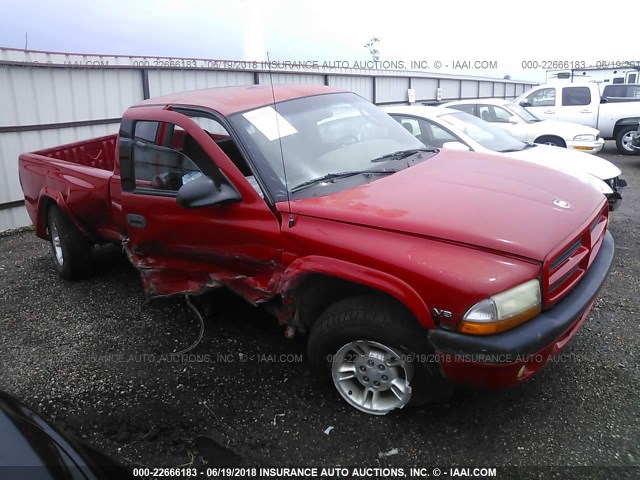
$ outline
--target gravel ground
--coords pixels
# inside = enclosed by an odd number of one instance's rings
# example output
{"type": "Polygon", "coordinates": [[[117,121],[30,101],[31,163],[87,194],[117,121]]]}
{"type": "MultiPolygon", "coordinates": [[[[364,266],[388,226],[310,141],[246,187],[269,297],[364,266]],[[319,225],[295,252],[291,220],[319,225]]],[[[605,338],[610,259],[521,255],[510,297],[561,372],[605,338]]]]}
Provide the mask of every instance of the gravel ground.
{"type": "Polygon", "coordinates": [[[640,290],[640,157],[620,157],[609,144],[602,155],[620,166],[629,184],[622,207],[612,214],[611,230],[617,242],[617,257],[609,278],[588,321],[565,351],[564,361],[548,366],[536,377],[515,388],[500,392],[460,389],[448,404],[396,412],[383,417],[366,416],[346,406],[334,391],[316,383],[306,369],[303,338],[287,340],[273,318],[225,292],[215,292],[208,300],[204,338],[188,357],[173,358],[169,355],[188,346],[197,338],[200,324],[181,299],[147,301],[137,273],[115,247],[97,251],[97,275],[78,283],[58,279],[51,264],[48,245],[29,231],[0,236],[0,388],[19,398],[59,426],[126,463],[151,466],[212,465],[395,465],[640,466],[638,294],[640,290]],[[397,448],[397,454],[380,458],[378,454],[397,448]]]}

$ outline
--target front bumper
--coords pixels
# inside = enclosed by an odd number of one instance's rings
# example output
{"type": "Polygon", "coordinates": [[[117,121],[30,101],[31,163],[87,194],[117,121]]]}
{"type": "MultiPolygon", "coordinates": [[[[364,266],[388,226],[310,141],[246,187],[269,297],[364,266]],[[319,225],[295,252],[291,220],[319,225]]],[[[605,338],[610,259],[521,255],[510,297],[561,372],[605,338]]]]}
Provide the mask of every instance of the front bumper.
{"type": "Polygon", "coordinates": [[[622,196],[623,190],[627,185],[627,181],[619,177],[614,177],[605,181],[614,192],[605,195],[607,198],[609,206],[609,210],[611,211],[615,210],[620,207],[622,200],[622,196]]]}
{"type": "Polygon", "coordinates": [[[522,325],[501,334],[486,336],[473,336],[445,330],[433,330],[430,335],[430,339],[436,350],[443,375],[452,383],[492,388],[504,388],[522,381],[536,373],[568,344],[584,322],[589,313],[597,295],[607,276],[613,260],[615,247],[613,237],[607,232],[599,252],[589,270],[573,291],[554,307],[522,325]]]}
{"type": "Polygon", "coordinates": [[[599,138],[592,142],[567,140],[566,143],[568,149],[572,149],[583,152],[588,153],[592,153],[594,154],[600,152],[604,146],[605,142],[603,138],[599,138]]]}

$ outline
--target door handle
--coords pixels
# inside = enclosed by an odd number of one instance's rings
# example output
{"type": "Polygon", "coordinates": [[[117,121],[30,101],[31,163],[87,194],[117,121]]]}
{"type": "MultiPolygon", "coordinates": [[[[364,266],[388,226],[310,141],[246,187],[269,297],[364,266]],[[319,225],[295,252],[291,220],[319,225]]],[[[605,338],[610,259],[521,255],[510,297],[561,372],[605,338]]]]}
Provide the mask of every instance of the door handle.
{"type": "Polygon", "coordinates": [[[144,216],[136,214],[127,214],[126,217],[127,224],[133,227],[138,228],[144,228],[146,225],[146,220],[144,216]]]}
{"type": "Polygon", "coordinates": [[[587,109],[584,109],[579,112],[581,113],[591,113],[591,110],[587,109]]]}
{"type": "Polygon", "coordinates": [[[556,112],[551,110],[547,110],[542,113],[547,114],[553,114],[556,112]]]}

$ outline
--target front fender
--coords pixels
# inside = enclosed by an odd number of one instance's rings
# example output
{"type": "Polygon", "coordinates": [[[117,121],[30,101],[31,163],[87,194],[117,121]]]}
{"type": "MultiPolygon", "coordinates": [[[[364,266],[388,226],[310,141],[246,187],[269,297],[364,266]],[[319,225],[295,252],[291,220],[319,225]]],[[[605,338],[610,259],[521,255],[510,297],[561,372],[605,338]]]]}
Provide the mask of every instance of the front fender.
{"type": "Polygon", "coordinates": [[[278,291],[285,292],[290,290],[308,274],[315,273],[350,281],[385,293],[395,298],[409,309],[424,327],[430,329],[435,328],[435,323],[425,302],[412,287],[402,280],[387,273],[360,265],[332,258],[321,256],[306,256],[295,260],[288,266],[280,280],[278,291]]]}

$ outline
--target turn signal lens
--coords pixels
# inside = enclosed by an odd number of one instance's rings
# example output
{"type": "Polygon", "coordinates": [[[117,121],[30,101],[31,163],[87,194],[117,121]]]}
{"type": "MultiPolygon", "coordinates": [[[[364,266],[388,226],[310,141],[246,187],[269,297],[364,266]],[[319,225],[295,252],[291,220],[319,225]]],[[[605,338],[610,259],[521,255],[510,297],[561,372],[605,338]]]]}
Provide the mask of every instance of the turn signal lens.
{"type": "Polygon", "coordinates": [[[469,309],[458,326],[459,332],[476,335],[488,335],[503,332],[519,325],[538,315],[541,311],[541,297],[539,281],[534,279],[501,293],[492,296],[479,302],[469,309]]]}

